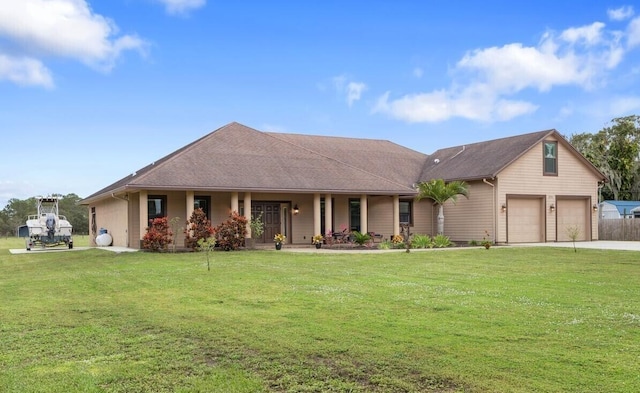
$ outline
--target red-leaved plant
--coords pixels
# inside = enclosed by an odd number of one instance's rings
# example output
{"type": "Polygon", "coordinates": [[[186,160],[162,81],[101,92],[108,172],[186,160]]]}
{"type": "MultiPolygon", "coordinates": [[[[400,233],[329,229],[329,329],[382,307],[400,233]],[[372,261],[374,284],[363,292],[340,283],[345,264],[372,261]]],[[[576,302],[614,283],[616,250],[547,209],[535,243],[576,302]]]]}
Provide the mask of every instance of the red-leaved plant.
{"type": "Polygon", "coordinates": [[[199,208],[194,210],[190,218],[187,222],[184,232],[185,236],[185,246],[194,250],[199,248],[198,242],[202,239],[209,239],[215,232],[214,228],[211,225],[211,223],[202,209],[199,208]]]}
{"type": "Polygon", "coordinates": [[[151,226],[147,228],[147,232],[145,235],[144,234],[142,248],[157,252],[160,251],[165,251],[168,249],[168,245],[172,243],[172,238],[173,234],[170,228],[167,217],[160,217],[152,220],[151,226]]]}
{"type": "Polygon", "coordinates": [[[240,215],[235,211],[230,213],[230,218],[225,221],[215,228],[215,235],[218,245],[221,249],[226,251],[237,250],[244,245],[245,237],[247,232],[246,228],[247,224],[247,220],[244,216],[240,215]]]}

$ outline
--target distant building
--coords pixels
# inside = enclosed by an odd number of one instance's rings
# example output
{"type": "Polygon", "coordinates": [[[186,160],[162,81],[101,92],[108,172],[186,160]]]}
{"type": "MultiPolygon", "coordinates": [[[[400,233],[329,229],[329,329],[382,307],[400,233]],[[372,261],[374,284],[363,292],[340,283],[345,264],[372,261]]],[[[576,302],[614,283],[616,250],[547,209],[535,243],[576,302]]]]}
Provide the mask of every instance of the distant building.
{"type": "Polygon", "coordinates": [[[635,218],[640,218],[640,201],[623,201],[607,200],[599,203],[599,217],[602,219],[635,218]]]}

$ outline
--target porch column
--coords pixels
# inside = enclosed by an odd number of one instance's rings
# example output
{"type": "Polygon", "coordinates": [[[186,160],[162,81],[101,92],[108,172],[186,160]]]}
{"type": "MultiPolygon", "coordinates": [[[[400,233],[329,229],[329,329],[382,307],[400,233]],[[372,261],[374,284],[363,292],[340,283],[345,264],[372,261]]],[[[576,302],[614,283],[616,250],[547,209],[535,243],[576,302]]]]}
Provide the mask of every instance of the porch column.
{"type": "MultiPolygon", "coordinates": [[[[330,194],[325,194],[325,231],[327,232],[332,231],[332,195],[330,194]]],[[[326,233],[322,235],[326,235],[326,233]]]]}
{"type": "Polygon", "coordinates": [[[400,234],[399,203],[399,195],[394,195],[393,198],[393,236],[398,235],[400,234]]]}
{"type": "Polygon", "coordinates": [[[234,211],[239,213],[239,201],[238,192],[232,192],[231,195],[231,202],[230,209],[232,212],[234,211]]]}
{"type": "Polygon", "coordinates": [[[195,203],[195,195],[194,191],[186,191],[186,217],[185,221],[188,221],[191,217],[195,209],[194,207],[195,203]]]}
{"type": "Polygon", "coordinates": [[[249,224],[251,219],[251,205],[252,201],[250,192],[245,192],[244,195],[244,216],[247,220],[246,228],[247,232],[246,238],[252,238],[251,228],[249,224]]]}
{"type": "Polygon", "coordinates": [[[317,194],[314,194],[313,205],[313,217],[314,231],[312,235],[313,236],[321,233],[321,198],[319,193],[315,193],[317,194]]]}
{"type": "Polygon", "coordinates": [[[146,233],[146,228],[149,226],[148,221],[148,194],[146,190],[141,190],[139,198],[139,238],[138,247],[141,247],[143,238],[146,233]]]}
{"type": "Polygon", "coordinates": [[[360,215],[361,225],[360,232],[363,233],[367,233],[368,231],[368,213],[367,196],[366,194],[362,194],[360,198],[360,215]]]}

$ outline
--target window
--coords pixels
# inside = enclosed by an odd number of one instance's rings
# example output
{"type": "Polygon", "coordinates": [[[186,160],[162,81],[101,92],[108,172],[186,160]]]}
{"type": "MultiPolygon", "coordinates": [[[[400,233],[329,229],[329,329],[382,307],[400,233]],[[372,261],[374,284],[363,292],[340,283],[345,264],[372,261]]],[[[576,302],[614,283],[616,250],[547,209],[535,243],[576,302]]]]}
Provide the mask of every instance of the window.
{"type": "Polygon", "coordinates": [[[208,219],[210,219],[210,210],[209,206],[210,206],[211,197],[209,196],[195,196],[194,201],[194,209],[202,209],[208,219]]]}
{"type": "Polygon", "coordinates": [[[413,223],[412,210],[412,201],[401,201],[403,200],[399,201],[399,218],[400,224],[408,224],[412,225],[413,223]]]}
{"type": "Polygon", "coordinates": [[[544,142],[543,145],[544,175],[557,175],[557,142],[553,141],[554,142],[544,142]]]}
{"type": "Polygon", "coordinates": [[[166,196],[150,195],[147,202],[148,206],[148,221],[149,227],[153,219],[162,217],[166,217],[166,206],[167,202],[166,200],[166,196]]]}
{"type": "Polygon", "coordinates": [[[349,199],[350,223],[350,231],[360,231],[361,225],[360,218],[361,220],[360,213],[360,199],[349,199]]]}

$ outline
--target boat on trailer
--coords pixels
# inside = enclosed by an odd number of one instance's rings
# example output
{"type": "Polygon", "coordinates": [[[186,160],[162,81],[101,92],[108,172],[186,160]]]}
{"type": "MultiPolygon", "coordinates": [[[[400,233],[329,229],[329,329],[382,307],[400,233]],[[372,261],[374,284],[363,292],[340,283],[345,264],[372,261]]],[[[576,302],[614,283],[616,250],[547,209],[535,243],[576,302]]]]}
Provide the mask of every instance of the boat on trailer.
{"type": "Polygon", "coordinates": [[[69,249],[73,249],[72,230],[72,226],[65,216],[59,214],[59,197],[37,197],[37,214],[33,215],[29,215],[25,225],[18,227],[18,237],[25,237],[25,246],[28,251],[37,246],[42,248],[66,245],[69,249]]]}

